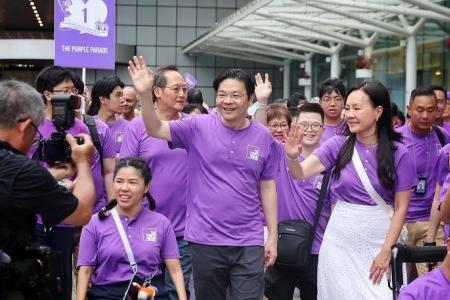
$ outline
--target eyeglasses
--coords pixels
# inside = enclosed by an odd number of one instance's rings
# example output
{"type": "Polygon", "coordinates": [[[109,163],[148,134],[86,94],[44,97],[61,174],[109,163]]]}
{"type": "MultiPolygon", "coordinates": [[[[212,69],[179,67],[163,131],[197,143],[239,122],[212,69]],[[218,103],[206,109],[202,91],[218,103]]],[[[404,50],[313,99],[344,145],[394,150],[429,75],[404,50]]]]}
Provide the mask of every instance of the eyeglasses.
{"type": "Polygon", "coordinates": [[[166,88],[171,90],[173,92],[177,94],[181,91],[180,90],[185,94],[188,92],[188,87],[186,86],[173,86],[171,87],[163,87],[161,88],[166,88]]]}
{"type": "Polygon", "coordinates": [[[229,98],[229,97],[233,100],[240,100],[243,96],[243,94],[235,93],[232,94],[218,93],[216,97],[219,100],[225,100],[229,98]]]}
{"type": "Polygon", "coordinates": [[[305,131],[309,129],[307,128],[311,128],[311,131],[319,131],[323,126],[322,124],[318,123],[313,123],[301,122],[299,123],[298,123],[300,128],[305,131]]]}
{"type": "Polygon", "coordinates": [[[332,97],[323,97],[320,101],[328,104],[329,103],[332,101],[334,101],[336,103],[340,103],[344,101],[344,99],[343,98],[338,96],[339,97],[330,98],[332,97]]]}
{"type": "Polygon", "coordinates": [[[269,124],[266,126],[272,130],[276,130],[280,129],[284,130],[289,128],[289,125],[287,124],[281,123],[283,124],[269,124]]]}
{"type": "Polygon", "coordinates": [[[34,128],[36,132],[34,140],[33,139],[33,144],[31,145],[35,146],[39,144],[39,143],[43,138],[43,137],[39,130],[37,126],[32,122],[31,124],[33,128],[34,128]]]}
{"type": "Polygon", "coordinates": [[[79,93],[78,89],[74,88],[70,88],[68,89],[58,90],[54,90],[51,92],[56,93],[69,94],[73,94],[75,95],[79,93]]]}

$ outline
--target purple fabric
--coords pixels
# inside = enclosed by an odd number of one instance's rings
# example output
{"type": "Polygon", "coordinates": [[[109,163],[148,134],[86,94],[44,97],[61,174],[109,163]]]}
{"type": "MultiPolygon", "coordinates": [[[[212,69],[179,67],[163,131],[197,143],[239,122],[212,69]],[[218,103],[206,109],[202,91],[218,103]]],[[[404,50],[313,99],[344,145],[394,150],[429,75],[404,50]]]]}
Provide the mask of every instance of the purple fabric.
{"type": "Polygon", "coordinates": [[[121,158],[132,156],[138,156],[142,158],[147,162],[151,169],[153,176],[150,187],[150,191],[156,201],[156,210],[168,218],[171,222],[177,237],[184,236],[186,216],[187,169],[188,164],[186,151],[182,149],[170,149],[166,141],[148,136],[142,117],[138,117],[131,121],[126,131],[120,154],[121,158]]]}
{"type": "MultiPolygon", "coordinates": [[[[91,219],[88,225],[84,226],[81,235],[77,266],[93,266],[94,270],[92,280],[93,285],[101,285],[122,282],[131,279],[132,272],[127,255],[115,223],[113,218],[110,214],[105,220],[101,221],[96,213],[91,219]]],[[[135,219],[131,220],[124,216],[120,216],[123,226],[133,252],[138,268],[138,274],[144,276],[162,274],[158,266],[162,263],[164,259],[176,258],[180,258],[176,239],[172,227],[169,220],[161,214],[146,209],[142,209],[135,219]]]]}
{"type": "MultiPolygon", "coordinates": [[[[93,179],[96,191],[96,201],[94,205],[93,213],[97,213],[102,207],[106,205],[107,200],[107,196],[105,188],[105,182],[104,177],[102,174],[100,160],[100,156],[97,152],[93,159],[92,172],[93,179]]],[[[115,145],[113,137],[109,128],[105,123],[98,119],[94,119],[96,125],[97,131],[103,151],[103,158],[114,158],[116,153],[115,150],[115,145]]]]}
{"type": "MultiPolygon", "coordinates": [[[[108,123],[106,123],[110,129],[114,140],[116,144],[115,148],[116,154],[120,153],[122,142],[124,138],[124,134],[130,122],[124,119],[120,118],[119,117],[116,121],[108,123]]],[[[98,119],[98,116],[93,117],[98,119]]]]}
{"type": "Polygon", "coordinates": [[[172,139],[172,145],[176,148],[183,148],[187,150],[188,158],[187,218],[186,223],[185,239],[192,242],[210,245],[251,246],[263,246],[263,222],[260,216],[261,202],[259,192],[260,180],[274,180],[279,166],[278,158],[274,157],[276,144],[272,137],[265,127],[252,121],[248,127],[236,130],[224,125],[219,114],[213,115],[203,115],[170,122],[170,128],[172,139]]]}
{"type": "MultiPolygon", "coordinates": [[[[416,178],[411,169],[412,162],[407,149],[403,144],[395,143],[396,148],[395,155],[396,183],[393,191],[387,191],[381,185],[378,179],[377,172],[376,145],[366,145],[356,140],[355,145],[367,174],[374,188],[386,202],[389,205],[393,205],[395,192],[407,190],[416,184],[416,178]]],[[[367,193],[360,179],[351,160],[341,171],[340,178],[332,183],[330,192],[334,194],[334,198],[356,204],[369,205],[375,206],[376,204],[367,193]]],[[[335,136],[330,139],[313,152],[319,159],[324,166],[329,170],[334,167],[336,162],[339,151],[346,140],[346,136],[335,136]]]]}
{"type": "Polygon", "coordinates": [[[450,123],[444,123],[442,127],[444,130],[445,128],[445,130],[449,135],[450,133],[450,123]]]}
{"type": "Polygon", "coordinates": [[[324,130],[321,136],[319,144],[321,145],[331,138],[337,135],[341,135],[343,134],[346,127],[346,123],[347,122],[343,121],[337,125],[329,125],[325,124],[324,126],[324,130]]]}
{"type": "MultiPolygon", "coordinates": [[[[403,143],[409,150],[412,161],[412,167],[410,171],[418,177],[423,175],[426,179],[426,190],[425,194],[418,194],[413,190],[410,201],[408,211],[405,222],[408,223],[419,221],[428,221],[430,217],[430,212],[433,200],[437,179],[436,174],[434,171],[440,152],[441,154],[442,146],[435,132],[434,131],[425,136],[418,135],[412,132],[409,124],[397,129],[403,136],[403,143]]],[[[444,131],[442,131],[447,141],[450,139],[450,136],[444,131]]]]}
{"type": "MultiPolygon", "coordinates": [[[[291,176],[285,157],[284,145],[277,141],[277,151],[280,162],[280,168],[276,178],[278,205],[278,222],[286,220],[300,219],[304,220],[313,225],[323,178],[322,174],[298,181],[291,176]]],[[[326,196],[324,203],[318,225],[313,242],[311,253],[318,255],[326,227],[331,214],[331,205],[330,200],[326,196]]],[[[305,160],[300,155],[299,162],[305,160]]]]}
{"type": "MultiPolygon", "coordinates": [[[[38,127],[38,129],[44,139],[49,139],[52,133],[57,132],[56,128],[54,126],[52,121],[44,118],[44,122],[38,127]]],[[[78,119],[75,119],[74,126],[65,132],[75,136],[81,133],[88,134],[89,136],[89,131],[87,127],[83,122],[78,119]]],[[[63,222],[59,224],[58,223],[57,227],[74,227],[73,225],[63,222]]],[[[32,147],[29,152],[28,155],[29,158],[32,158],[36,150],[36,147],[32,147]]],[[[37,214],[37,220],[38,224],[43,224],[41,217],[37,214]]],[[[39,163],[44,167],[47,167],[47,165],[44,161],[39,163]]],[[[94,159],[99,153],[95,152],[94,159]]]]}
{"type": "Polygon", "coordinates": [[[440,267],[418,278],[401,290],[398,300],[427,300],[450,299],[450,279],[446,277],[445,273],[441,267],[440,267]]]}

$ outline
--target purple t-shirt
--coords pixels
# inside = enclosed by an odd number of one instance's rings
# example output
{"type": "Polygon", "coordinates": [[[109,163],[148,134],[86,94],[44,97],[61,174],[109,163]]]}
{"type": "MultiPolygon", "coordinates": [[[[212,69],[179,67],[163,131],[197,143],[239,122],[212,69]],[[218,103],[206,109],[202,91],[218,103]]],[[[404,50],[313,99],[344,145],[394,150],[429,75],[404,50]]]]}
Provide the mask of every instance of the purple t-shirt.
{"type": "MultiPolygon", "coordinates": [[[[377,145],[366,145],[356,140],[355,145],[365,170],[374,188],[381,197],[385,200],[387,204],[392,206],[394,201],[395,192],[407,190],[416,184],[416,179],[415,175],[411,170],[412,162],[407,148],[402,144],[396,142],[395,158],[396,182],[393,190],[389,191],[382,187],[378,179],[377,172],[377,159],[376,157],[377,145]]],[[[331,186],[331,193],[334,193],[334,198],[356,204],[376,206],[377,205],[371,198],[365,189],[351,160],[341,171],[339,179],[334,181],[331,186]]],[[[327,170],[332,169],[335,165],[339,151],[346,140],[346,136],[335,136],[330,139],[312,153],[316,155],[327,170]]]]}
{"type": "MultiPolygon", "coordinates": [[[[408,223],[419,221],[428,221],[430,217],[430,212],[434,196],[437,176],[434,171],[439,155],[442,149],[441,144],[434,130],[426,136],[418,135],[412,132],[409,125],[405,125],[397,129],[402,135],[403,139],[403,143],[409,150],[412,161],[412,167],[410,171],[417,176],[419,183],[421,178],[425,178],[426,182],[425,193],[416,193],[415,188],[412,192],[407,215],[405,221],[408,223]]],[[[450,138],[446,132],[442,131],[447,141],[450,138]]]]}
{"type": "Polygon", "coordinates": [[[170,149],[166,141],[148,136],[142,117],[136,117],[130,124],[126,130],[120,154],[121,158],[132,156],[138,156],[142,158],[147,162],[151,169],[153,176],[150,187],[150,191],[156,202],[156,210],[168,218],[171,222],[177,237],[182,237],[184,234],[186,219],[187,165],[187,152],[183,149],[170,149]]]}
{"type": "MultiPolygon", "coordinates": [[[[276,178],[278,206],[278,222],[286,220],[301,219],[306,221],[313,225],[323,178],[322,174],[298,181],[293,178],[289,170],[285,157],[284,145],[277,141],[277,152],[280,162],[280,168],[276,178]]],[[[323,237],[331,212],[331,204],[327,195],[324,200],[324,204],[321,213],[312,246],[311,253],[318,255],[323,237]]],[[[305,160],[300,155],[299,162],[305,160]]]]}
{"type": "MultiPolygon", "coordinates": [[[[92,282],[95,285],[102,285],[116,283],[130,280],[132,276],[132,272],[127,255],[113,217],[111,215],[101,221],[97,214],[93,216],[88,224],[84,226],[81,235],[77,266],[90,266],[94,267],[92,282]]],[[[159,267],[164,259],[179,258],[179,252],[175,236],[169,220],[161,214],[143,208],[136,217],[132,220],[124,216],[120,216],[121,221],[130,244],[135,259],[138,267],[138,274],[142,276],[157,275],[162,273],[159,267]]]]}
{"type": "Polygon", "coordinates": [[[445,128],[445,130],[449,135],[450,133],[450,123],[444,123],[442,127],[444,130],[445,128]]]}
{"type": "MultiPolygon", "coordinates": [[[[37,128],[44,139],[49,139],[52,133],[57,132],[52,121],[44,118],[44,122],[37,128]]],[[[82,133],[89,135],[89,131],[87,127],[83,122],[78,119],[75,120],[74,126],[65,132],[75,136],[82,133]]],[[[28,158],[32,158],[37,148],[36,146],[33,146],[28,153],[28,158]]],[[[57,227],[73,227],[73,225],[63,222],[59,224],[58,223],[57,227]]],[[[37,223],[42,224],[41,216],[37,215],[37,223]]],[[[40,162],[40,166],[47,167],[47,164],[44,162],[40,162]]],[[[95,155],[98,156],[98,152],[95,152],[95,155]]]]}
{"type": "Polygon", "coordinates": [[[450,300],[450,279],[446,277],[445,273],[441,267],[440,267],[418,278],[408,285],[403,288],[397,300],[450,300]]]}
{"type": "Polygon", "coordinates": [[[321,145],[331,138],[337,135],[343,135],[344,132],[347,124],[345,123],[347,122],[343,121],[342,122],[336,125],[332,125],[326,124],[324,126],[324,130],[321,136],[319,144],[321,145]]]}
{"type": "MultiPolygon", "coordinates": [[[[120,151],[125,132],[130,123],[130,122],[124,119],[120,118],[119,117],[116,121],[108,123],[106,123],[110,129],[114,140],[116,144],[115,148],[116,154],[120,153],[120,151]]],[[[99,116],[95,116],[96,119],[99,116]]]]}
{"type": "Polygon", "coordinates": [[[172,145],[176,148],[183,148],[187,150],[188,160],[187,215],[185,235],[185,239],[192,242],[209,245],[250,246],[263,246],[263,221],[260,216],[261,201],[260,196],[260,180],[274,180],[279,166],[278,158],[274,156],[276,149],[275,141],[265,127],[255,122],[251,121],[248,127],[237,130],[224,125],[219,114],[213,115],[200,115],[194,118],[189,118],[169,122],[172,139],[172,145]]]}
{"type": "MultiPolygon", "coordinates": [[[[107,201],[107,196],[105,188],[105,182],[104,177],[102,174],[100,160],[100,156],[96,150],[96,154],[94,156],[92,167],[92,174],[95,187],[96,191],[96,201],[94,205],[93,212],[94,213],[98,212],[105,205],[107,201]]],[[[94,119],[95,121],[97,132],[102,146],[103,154],[103,158],[114,158],[116,153],[115,150],[115,146],[113,137],[109,128],[105,123],[98,119],[94,119]]]]}

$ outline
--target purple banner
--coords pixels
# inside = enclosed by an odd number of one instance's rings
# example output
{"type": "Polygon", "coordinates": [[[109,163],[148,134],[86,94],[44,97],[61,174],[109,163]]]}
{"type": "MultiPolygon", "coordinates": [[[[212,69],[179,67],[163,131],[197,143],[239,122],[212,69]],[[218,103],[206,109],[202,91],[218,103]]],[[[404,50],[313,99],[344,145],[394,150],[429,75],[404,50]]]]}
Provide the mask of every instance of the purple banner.
{"type": "Polygon", "coordinates": [[[107,69],[115,69],[115,18],[116,14],[115,9],[115,0],[55,0],[54,5],[54,13],[55,65],[78,68],[107,69]]]}

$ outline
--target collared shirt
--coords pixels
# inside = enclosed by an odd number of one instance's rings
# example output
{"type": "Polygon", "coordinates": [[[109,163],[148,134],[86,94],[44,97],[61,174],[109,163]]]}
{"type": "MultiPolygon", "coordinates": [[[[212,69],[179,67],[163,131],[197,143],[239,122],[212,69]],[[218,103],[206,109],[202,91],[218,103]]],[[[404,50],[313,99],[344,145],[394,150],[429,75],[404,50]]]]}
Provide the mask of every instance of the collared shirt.
{"type": "Polygon", "coordinates": [[[431,272],[424,275],[418,278],[404,288],[402,290],[398,298],[400,300],[438,300],[436,299],[445,300],[450,300],[450,279],[446,277],[446,276],[441,266],[431,272]]]}

